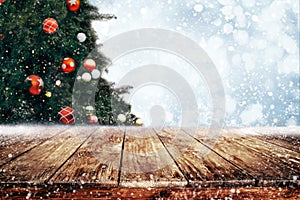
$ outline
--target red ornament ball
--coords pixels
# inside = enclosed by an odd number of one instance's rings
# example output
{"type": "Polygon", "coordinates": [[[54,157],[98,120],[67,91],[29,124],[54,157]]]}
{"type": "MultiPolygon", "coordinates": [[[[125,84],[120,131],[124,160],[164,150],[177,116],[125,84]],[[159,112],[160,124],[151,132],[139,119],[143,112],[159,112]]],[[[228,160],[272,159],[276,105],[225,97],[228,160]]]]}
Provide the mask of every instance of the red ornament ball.
{"type": "Polygon", "coordinates": [[[66,2],[68,9],[72,12],[76,12],[80,7],[80,0],[67,0],[66,2]]]}
{"type": "Polygon", "coordinates": [[[43,81],[39,76],[35,75],[31,75],[29,76],[24,80],[26,81],[30,81],[31,83],[31,87],[29,88],[29,92],[34,95],[39,95],[42,90],[44,87],[44,83],[43,81]]]}
{"type": "Polygon", "coordinates": [[[96,70],[96,63],[93,59],[89,58],[84,60],[84,64],[83,64],[85,69],[90,72],[94,70],[95,68],[96,70]]]}
{"type": "Polygon", "coordinates": [[[73,124],[75,121],[74,110],[71,108],[67,106],[65,107],[63,107],[59,113],[60,118],[60,122],[64,123],[65,124],[73,124]]]}
{"type": "Polygon", "coordinates": [[[90,114],[88,123],[91,124],[97,124],[98,122],[98,117],[95,115],[91,115],[90,114]]]}
{"type": "Polygon", "coordinates": [[[3,3],[6,1],[4,0],[0,0],[0,6],[2,2],[3,3]]]}
{"type": "Polygon", "coordinates": [[[51,18],[48,18],[44,20],[43,25],[43,29],[45,33],[52,34],[58,29],[58,23],[55,19],[51,18]]]}
{"type": "Polygon", "coordinates": [[[61,68],[63,72],[68,73],[73,72],[75,70],[76,64],[74,60],[75,59],[69,58],[64,58],[63,62],[62,60],[61,68]]]}

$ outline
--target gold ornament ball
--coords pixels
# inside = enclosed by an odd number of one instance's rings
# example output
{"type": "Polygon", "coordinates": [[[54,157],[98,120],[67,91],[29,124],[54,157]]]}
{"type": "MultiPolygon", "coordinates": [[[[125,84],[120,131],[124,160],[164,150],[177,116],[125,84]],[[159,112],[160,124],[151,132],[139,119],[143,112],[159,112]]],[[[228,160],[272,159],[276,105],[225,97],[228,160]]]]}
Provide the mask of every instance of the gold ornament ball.
{"type": "Polygon", "coordinates": [[[137,119],[135,124],[137,125],[135,126],[142,126],[143,124],[143,123],[142,119],[137,119]]]}
{"type": "Polygon", "coordinates": [[[50,91],[46,91],[45,96],[49,98],[53,95],[52,94],[50,91]]]}

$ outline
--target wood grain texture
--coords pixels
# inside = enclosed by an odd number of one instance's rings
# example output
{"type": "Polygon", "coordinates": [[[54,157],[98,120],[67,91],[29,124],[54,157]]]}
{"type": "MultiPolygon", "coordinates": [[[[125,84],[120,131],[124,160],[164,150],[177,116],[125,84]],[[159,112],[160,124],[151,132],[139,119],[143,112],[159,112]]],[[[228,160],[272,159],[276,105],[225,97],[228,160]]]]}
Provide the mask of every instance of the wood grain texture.
{"type": "Polygon", "coordinates": [[[112,188],[108,189],[102,188],[87,188],[60,186],[34,187],[27,187],[22,188],[18,187],[12,188],[2,188],[0,184],[0,196],[6,199],[25,199],[26,197],[30,199],[78,199],[91,200],[108,199],[112,200],[121,199],[154,200],[166,200],[170,199],[182,200],[213,199],[224,200],[235,199],[272,200],[300,200],[300,189],[285,188],[273,187],[275,188],[265,187],[248,187],[226,188],[188,188],[180,187],[158,188],[112,188]]]}
{"type": "Polygon", "coordinates": [[[0,182],[25,182],[42,183],[48,179],[72,154],[78,146],[82,144],[83,140],[87,138],[91,133],[90,128],[84,127],[73,127],[60,134],[46,141],[35,148],[31,150],[25,154],[17,158],[12,162],[5,165],[1,167],[0,172],[0,182]]]}
{"type": "MultiPolygon", "coordinates": [[[[212,185],[227,185],[227,186],[248,184],[249,185],[253,184],[252,177],[246,174],[240,169],[233,165],[229,162],[221,157],[210,149],[193,138],[180,129],[176,130],[172,129],[165,129],[165,130],[157,132],[162,141],[175,160],[178,164],[179,168],[181,169],[191,185],[199,185],[203,186],[212,185]]],[[[201,132],[201,137],[203,137],[203,132],[201,132]]]]}
{"type": "Polygon", "coordinates": [[[127,128],[126,130],[122,164],[120,182],[120,186],[129,187],[158,187],[179,185],[180,186],[188,184],[183,175],[178,168],[155,133],[152,129],[136,128],[127,128]]]}
{"type": "Polygon", "coordinates": [[[33,148],[38,145],[57,134],[63,130],[67,129],[66,127],[56,126],[18,126],[14,127],[4,127],[1,129],[0,156],[0,166],[14,159],[23,153],[33,148]]]}
{"type": "MultiPolygon", "coordinates": [[[[239,137],[242,139],[239,142],[240,145],[245,145],[252,150],[273,161],[277,163],[276,164],[280,166],[283,171],[290,171],[291,176],[292,174],[293,173],[300,174],[300,153],[290,150],[286,148],[280,147],[271,143],[267,141],[265,141],[258,137],[252,136],[246,136],[242,137],[239,137]]],[[[283,177],[286,178],[286,176],[283,177]]]]}
{"type": "MultiPolygon", "coordinates": [[[[282,165],[281,161],[273,158],[268,153],[274,154],[270,152],[272,150],[266,150],[260,140],[260,145],[256,145],[253,139],[247,139],[255,136],[243,136],[243,134],[236,135],[235,133],[236,129],[231,129],[230,136],[220,136],[217,141],[215,145],[211,147],[211,148],[227,160],[234,164],[253,176],[256,180],[262,182],[264,181],[277,179],[282,180],[291,180],[295,171],[291,170],[291,167],[283,164],[282,165]]],[[[200,133],[200,137],[195,137],[204,144],[207,143],[207,139],[205,140],[200,133]]],[[[268,146],[268,142],[264,144],[268,146]]],[[[273,150],[276,151],[276,149],[273,150]]]]}
{"type": "Polygon", "coordinates": [[[267,135],[284,135],[288,136],[293,135],[299,135],[300,131],[300,126],[292,126],[290,127],[247,127],[249,128],[241,127],[237,129],[240,130],[247,130],[253,132],[253,133],[266,136],[267,135]]]}
{"type": "Polygon", "coordinates": [[[6,147],[22,141],[25,139],[33,139],[34,137],[34,135],[41,135],[40,133],[42,133],[48,128],[44,126],[0,126],[0,150],[1,150],[6,147]],[[34,131],[38,131],[39,132],[34,134],[34,131]]]}
{"type": "Polygon", "coordinates": [[[0,130],[0,162],[0,184],[4,185],[15,184],[63,184],[67,187],[73,187],[74,183],[81,186],[102,187],[131,187],[140,188],[183,186],[220,187],[258,186],[267,187],[283,187],[300,188],[300,154],[297,148],[300,135],[295,133],[300,129],[295,127],[282,129],[268,128],[225,128],[216,134],[208,128],[188,129],[168,128],[164,130],[155,130],[150,128],[83,126],[57,126],[52,127],[36,126],[29,128],[20,126],[7,128],[3,125],[0,130]]]}
{"type": "MultiPolygon", "coordinates": [[[[33,128],[28,126],[23,127],[17,126],[19,127],[13,126],[0,126],[0,149],[2,149],[2,147],[8,146],[13,144],[17,141],[20,141],[23,135],[29,132],[31,133],[32,132],[31,128],[33,128]]],[[[43,128],[41,127],[35,127],[38,128],[43,128]]]]}
{"type": "Polygon", "coordinates": [[[300,135],[265,135],[267,136],[261,135],[263,136],[257,136],[261,139],[268,142],[280,147],[283,148],[297,152],[299,155],[300,151],[300,135]]]}
{"type": "MultiPolygon", "coordinates": [[[[300,153],[300,128],[299,126],[297,127],[259,127],[239,128],[240,129],[235,128],[235,133],[239,133],[243,131],[247,130],[248,133],[251,133],[256,135],[263,140],[284,148],[300,153]]],[[[244,135],[249,137],[249,134],[244,135]]]]}
{"type": "Polygon", "coordinates": [[[118,175],[120,164],[123,140],[125,128],[119,127],[114,128],[112,127],[98,127],[96,131],[92,135],[75,153],[64,165],[51,179],[50,182],[57,183],[74,183],[85,184],[94,183],[98,185],[105,186],[116,187],[118,184],[118,175]]]}
{"type": "MultiPolygon", "coordinates": [[[[287,129],[277,128],[275,132],[273,128],[264,127],[266,128],[248,128],[230,129],[231,138],[239,138],[239,141],[235,140],[234,142],[254,151],[259,154],[264,158],[280,168],[280,171],[284,172],[281,177],[277,177],[277,179],[292,180],[300,174],[300,153],[295,150],[294,145],[300,145],[299,138],[300,140],[300,135],[294,135],[299,129],[295,127],[289,128],[290,132],[287,131],[287,129]],[[268,137],[278,137],[277,133],[281,134],[285,134],[282,140],[278,140],[278,144],[280,142],[284,144],[280,145],[270,142],[270,139],[265,139],[268,137]],[[260,133],[264,130],[266,134],[260,133]],[[246,135],[242,133],[246,131],[246,135]],[[254,133],[250,132],[254,130],[254,133]]],[[[228,138],[230,134],[226,134],[226,138],[228,138]]]]}

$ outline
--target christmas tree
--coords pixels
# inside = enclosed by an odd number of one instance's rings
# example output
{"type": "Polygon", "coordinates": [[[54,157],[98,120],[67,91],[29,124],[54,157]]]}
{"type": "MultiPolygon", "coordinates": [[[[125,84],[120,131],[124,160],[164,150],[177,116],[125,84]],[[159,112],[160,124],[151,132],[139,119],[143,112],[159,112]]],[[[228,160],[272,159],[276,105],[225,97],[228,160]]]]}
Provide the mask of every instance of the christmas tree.
{"type": "Polygon", "coordinates": [[[108,20],[114,18],[114,15],[99,14],[97,8],[89,4],[87,0],[69,0],[65,1],[43,0],[27,0],[21,1],[8,0],[0,2],[0,72],[1,76],[0,87],[0,123],[56,123],[60,121],[67,124],[74,124],[73,113],[77,116],[86,116],[86,118],[78,118],[77,122],[85,122],[105,124],[117,124],[117,114],[121,113],[128,117],[125,123],[133,123],[134,115],[129,114],[130,106],[123,101],[120,95],[128,90],[113,89],[112,84],[101,78],[100,74],[109,61],[97,51],[93,51],[96,47],[96,35],[91,26],[92,20],[108,20]],[[89,105],[90,102],[85,102],[83,108],[75,111],[72,107],[72,98],[74,92],[82,96],[94,94],[94,105],[89,105]],[[81,90],[73,91],[74,80],[78,80],[81,90]],[[86,72],[80,73],[79,68],[84,65],[86,72]],[[115,106],[111,106],[111,101],[118,102],[115,106]],[[94,92],[89,89],[97,87],[94,92]],[[76,77],[78,73],[83,76],[76,77]]]}

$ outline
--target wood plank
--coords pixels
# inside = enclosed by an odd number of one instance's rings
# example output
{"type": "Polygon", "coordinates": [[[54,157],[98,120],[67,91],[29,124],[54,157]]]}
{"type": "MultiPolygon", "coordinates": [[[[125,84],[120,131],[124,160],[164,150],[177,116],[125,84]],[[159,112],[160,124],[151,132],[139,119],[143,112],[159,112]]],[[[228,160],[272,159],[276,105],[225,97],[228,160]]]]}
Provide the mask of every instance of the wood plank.
{"type": "Polygon", "coordinates": [[[180,187],[158,188],[109,188],[111,189],[93,187],[91,188],[85,188],[75,187],[74,185],[62,186],[30,187],[18,188],[20,187],[2,188],[0,184],[0,196],[7,199],[29,199],[82,199],[86,200],[111,199],[139,199],[137,200],[172,199],[182,200],[191,199],[216,199],[220,200],[239,199],[278,200],[300,200],[300,189],[295,189],[283,187],[248,187],[226,188],[192,188],[180,187]]]}
{"type": "MultiPolygon", "coordinates": [[[[247,136],[235,135],[235,129],[229,129],[230,133],[230,136],[220,136],[216,144],[212,147],[217,153],[221,155],[226,159],[231,162],[243,169],[253,176],[258,181],[263,182],[269,180],[275,180],[277,179],[282,180],[286,180],[291,179],[291,170],[287,168],[276,160],[273,159],[265,155],[260,153],[249,146],[253,145],[253,143],[249,144],[249,140],[243,138],[252,136],[247,136]]],[[[207,138],[206,140],[202,137],[200,132],[200,135],[195,137],[204,144],[207,143],[207,138]]]]}
{"type": "Polygon", "coordinates": [[[70,157],[89,135],[91,135],[92,128],[84,127],[71,127],[71,128],[56,136],[46,141],[40,145],[23,155],[17,158],[12,162],[5,165],[0,168],[0,181],[8,183],[13,182],[43,183],[70,157]]]}
{"type": "Polygon", "coordinates": [[[298,200],[300,196],[300,189],[278,188],[260,188],[244,187],[242,188],[204,188],[206,189],[200,188],[180,188],[168,189],[164,191],[160,192],[160,194],[155,198],[172,199],[207,199],[211,200],[216,199],[221,200],[221,199],[225,200],[240,199],[248,199],[271,200],[278,200],[291,199],[298,200]]]}
{"type": "Polygon", "coordinates": [[[299,135],[300,131],[300,126],[293,126],[289,127],[250,127],[246,128],[242,127],[238,129],[243,130],[248,129],[246,130],[251,131],[257,134],[264,135],[287,135],[285,136],[294,135],[299,135]]]}
{"type": "Polygon", "coordinates": [[[245,145],[258,153],[264,155],[262,156],[267,157],[277,163],[277,165],[281,166],[283,171],[290,171],[290,175],[292,176],[288,179],[291,179],[293,175],[292,175],[293,173],[300,174],[300,153],[284,148],[278,146],[270,143],[259,138],[254,136],[243,136],[245,137],[241,137],[243,144],[240,143],[240,145],[245,145]]]}
{"type": "MultiPolygon", "coordinates": [[[[239,128],[230,128],[230,132],[232,132],[233,131],[235,135],[243,135],[245,136],[254,135],[261,139],[265,141],[267,141],[280,147],[295,151],[296,152],[300,153],[300,127],[250,127],[244,128],[246,127],[243,127],[239,128]]],[[[227,134],[228,136],[228,132],[227,130],[227,134]]]]}
{"type": "Polygon", "coordinates": [[[38,132],[42,132],[48,127],[42,126],[23,126],[17,125],[19,126],[0,126],[0,150],[1,150],[6,147],[14,144],[17,142],[22,141],[27,138],[31,136],[38,130],[40,131],[38,132]]]}
{"type": "Polygon", "coordinates": [[[263,135],[261,136],[257,136],[261,139],[265,141],[267,141],[272,144],[279,146],[279,147],[288,149],[294,151],[298,153],[300,153],[300,135],[263,135]]]}
{"type": "Polygon", "coordinates": [[[0,167],[7,163],[15,159],[22,154],[27,151],[39,145],[48,139],[52,137],[60,132],[68,128],[64,126],[17,126],[12,128],[10,127],[6,128],[5,126],[1,131],[1,136],[7,139],[1,142],[0,151],[0,167]]]}
{"type": "MultiPolygon", "coordinates": [[[[229,162],[190,136],[180,129],[176,129],[165,129],[157,133],[168,150],[171,154],[186,177],[191,185],[199,185],[203,187],[211,186],[224,185],[230,186],[247,184],[249,185],[254,184],[252,177],[245,173],[239,168],[233,165],[229,162]]],[[[204,135],[200,130],[200,134],[204,135]]]]}
{"type": "Polygon", "coordinates": [[[23,134],[28,131],[24,131],[24,128],[18,129],[14,126],[0,126],[0,148],[4,146],[7,146],[11,144],[15,141],[17,141],[19,140],[14,138],[16,138],[23,134]]]}
{"type": "MultiPolygon", "coordinates": [[[[285,160],[289,160],[290,158],[282,160],[278,159],[279,156],[283,158],[284,155],[273,153],[272,154],[272,149],[266,149],[267,148],[257,145],[253,146],[253,142],[247,138],[237,137],[239,138],[234,138],[226,139],[230,144],[233,143],[240,146],[239,148],[241,151],[244,146],[247,151],[252,153],[253,157],[256,157],[256,162],[252,168],[252,170],[256,170],[256,171],[261,173],[261,176],[257,176],[256,179],[259,180],[259,185],[264,184],[268,184],[268,181],[280,180],[284,181],[298,179],[299,177],[299,171],[296,167],[298,166],[289,165],[285,160]],[[270,154],[267,153],[270,152],[270,154]]],[[[248,163],[243,164],[249,164],[252,160],[248,160],[248,163]]],[[[295,158],[290,161],[296,161],[295,158]]],[[[276,153],[276,149],[273,149],[274,150],[276,153]]]]}
{"type": "Polygon", "coordinates": [[[178,186],[182,186],[187,184],[187,182],[182,174],[176,165],[174,161],[170,156],[161,142],[153,130],[149,129],[139,128],[127,128],[126,130],[122,164],[120,182],[120,186],[129,187],[151,187],[178,186]]]}
{"type": "Polygon", "coordinates": [[[99,127],[96,131],[76,152],[55,175],[51,178],[50,182],[57,183],[71,183],[86,184],[95,183],[95,184],[107,187],[114,187],[118,186],[118,175],[120,164],[121,154],[125,128],[121,127],[99,127]]]}
{"type": "MultiPolygon", "coordinates": [[[[259,182],[259,184],[269,185],[273,185],[274,181],[279,183],[281,180],[285,182],[289,180],[295,180],[299,179],[300,169],[300,154],[292,149],[289,149],[288,146],[280,146],[276,144],[270,143],[270,141],[264,139],[267,137],[276,137],[278,133],[281,134],[285,134],[287,141],[290,140],[295,139],[295,137],[300,137],[299,135],[294,135],[299,128],[295,127],[276,128],[264,127],[260,127],[256,128],[238,128],[230,129],[230,135],[235,136],[231,138],[239,137],[242,141],[235,141],[233,142],[238,143],[243,146],[243,145],[261,155],[265,160],[269,160],[275,165],[279,167],[281,172],[281,176],[277,177],[273,177],[273,180],[266,179],[259,182]],[[264,135],[262,131],[267,132],[264,135]]],[[[227,138],[229,134],[227,132],[226,136],[227,138]]]]}

